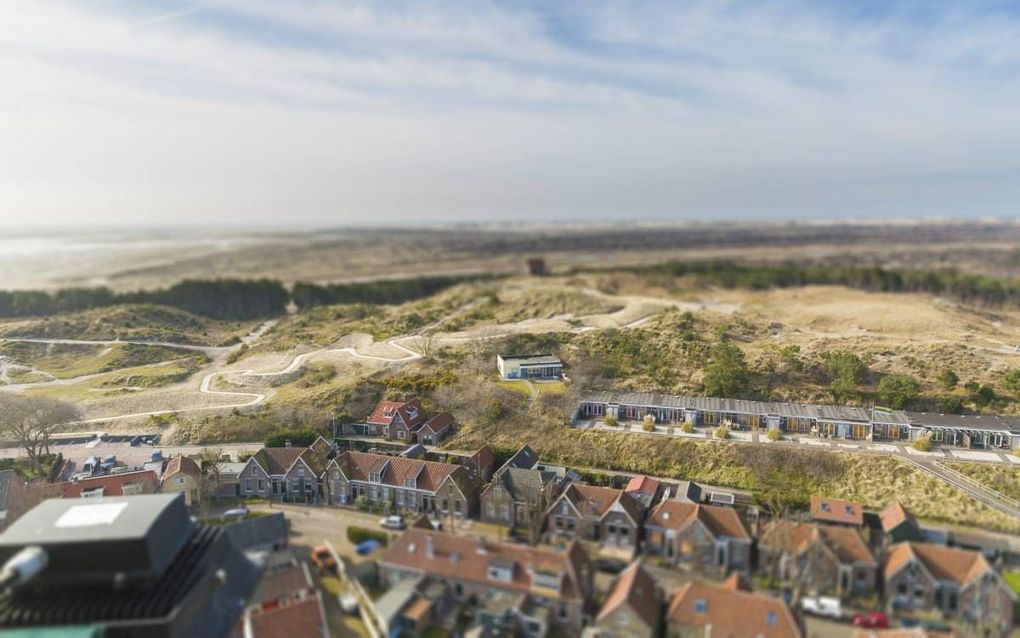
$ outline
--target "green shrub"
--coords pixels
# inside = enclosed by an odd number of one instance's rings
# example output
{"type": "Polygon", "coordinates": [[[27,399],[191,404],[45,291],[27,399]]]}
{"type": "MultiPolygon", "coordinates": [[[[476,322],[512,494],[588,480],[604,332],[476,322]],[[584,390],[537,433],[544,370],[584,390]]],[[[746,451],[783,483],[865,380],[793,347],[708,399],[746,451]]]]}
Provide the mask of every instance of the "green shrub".
{"type": "Polygon", "coordinates": [[[928,452],[932,450],[932,444],[930,438],[926,436],[921,436],[913,441],[912,446],[914,449],[925,452],[928,452]]]}
{"type": "Polygon", "coordinates": [[[642,427],[643,431],[648,432],[654,432],[656,428],[655,427],[655,422],[651,415],[646,415],[642,422],[642,427]]]}
{"type": "Polygon", "coordinates": [[[723,425],[719,425],[714,431],[714,436],[716,439],[725,440],[731,437],[730,427],[723,425]]]}
{"type": "Polygon", "coordinates": [[[348,526],[346,534],[348,541],[355,545],[359,544],[367,540],[377,540],[385,547],[388,543],[389,537],[385,532],[356,526],[348,526]]]}
{"type": "Polygon", "coordinates": [[[615,427],[618,425],[618,421],[616,417],[610,416],[606,416],[603,420],[604,424],[608,426],[615,427]]]}
{"type": "Polygon", "coordinates": [[[767,433],[768,440],[773,441],[779,441],[784,438],[783,434],[780,430],[776,429],[770,429],[767,433]]]}
{"type": "Polygon", "coordinates": [[[684,422],[681,426],[681,431],[685,433],[694,433],[695,429],[694,425],[688,422],[684,422]]]}

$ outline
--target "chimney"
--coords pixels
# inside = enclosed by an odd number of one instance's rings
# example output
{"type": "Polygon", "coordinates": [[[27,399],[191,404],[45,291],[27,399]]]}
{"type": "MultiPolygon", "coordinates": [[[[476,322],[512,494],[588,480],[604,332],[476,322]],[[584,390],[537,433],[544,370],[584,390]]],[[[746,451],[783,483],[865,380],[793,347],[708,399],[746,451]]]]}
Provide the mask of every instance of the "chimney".
{"type": "Polygon", "coordinates": [[[434,559],[435,557],[434,539],[432,535],[428,535],[426,538],[426,554],[429,559],[434,559]]]}

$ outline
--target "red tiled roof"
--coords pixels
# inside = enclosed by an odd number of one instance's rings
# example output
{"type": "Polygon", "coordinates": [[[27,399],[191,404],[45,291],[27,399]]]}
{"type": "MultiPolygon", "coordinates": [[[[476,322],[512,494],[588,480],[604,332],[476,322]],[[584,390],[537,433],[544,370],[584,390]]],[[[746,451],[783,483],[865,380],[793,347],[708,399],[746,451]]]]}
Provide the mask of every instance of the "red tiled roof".
{"type": "Polygon", "coordinates": [[[747,636],[756,636],[762,638],[800,638],[801,632],[789,609],[781,600],[766,595],[734,590],[721,586],[697,582],[690,582],[680,589],[672,601],[667,612],[667,622],[671,625],[702,627],[710,624],[712,637],[737,638],[747,636]]]}
{"type": "Polygon", "coordinates": [[[367,418],[367,423],[377,425],[390,425],[398,415],[409,430],[413,430],[425,421],[425,412],[418,398],[406,402],[394,401],[380,401],[371,415],[367,418]]]}
{"type": "Polygon", "coordinates": [[[319,601],[316,597],[311,597],[298,602],[263,611],[250,616],[250,624],[253,638],[316,638],[325,635],[319,601]]]}
{"type": "Polygon", "coordinates": [[[841,499],[811,496],[810,503],[810,516],[817,521],[854,525],[859,526],[863,525],[863,512],[861,504],[841,499]]]}
{"type": "Polygon", "coordinates": [[[201,470],[198,464],[192,459],[179,454],[169,459],[163,472],[162,479],[164,481],[176,474],[180,472],[197,478],[201,476],[201,470]]]}
{"type": "Polygon", "coordinates": [[[657,588],[656,579],[636,560],[615,580],[597,616],[597,621],[601,621],[615,611],[621,606],[626,604],[653,630],[659,626],[661,613],[657,588]]]}
{"type": "Polygon", "coordinates": [[[591,515],[600,518],[604,516],[617,501],[632,519],[639,524],[641,519],[641,505],[630,495],[621,490],[597,486],[572,483],[562,495],[569,500],[582,515],[591,515]]]}
{"type": "Polygon", "coordinates": [[[750,535],[736,511],[727,507],[698,504],[672,500],[662,502],[652,510],[646,525],[672,529],[679,531],[695,520],[700,520],[708,529],[714,535],[746,540],[750,541],[750,535]]]}
{"type": "Polygon", "coordinates": [[[913,517],[899,501],[895,501],[880,513],[880,518],[883,530],[887,533],[896,528],[903,523],[906,522],[916,525],[913,517]]]}
{"type": "Polygon", "coordinates": [[[453,419],[452,415],[446,412],[442,412],[429,419],[423,426],[422,431],[427,430],[434,434],[436,434],[448,427],[453,423],[453,419]]]}
{"type": "Polygon", "coordinates": [[[937,579],[951,581],[963,586],[993,568],[981,553],[977,552],[924,543],[904,542],[892,546],[888,554],[884,571],[887,578],[892,576],[911,560],[916,559],[937,579]]]}
{"type": "Polygon", "coordinates": [[[658,480],[645,476],[634,476],[629,482],[625,490],[627,492],[636,492],[653,495],[657,493],[660,483],[658,480]]]}
{"type": "Polygon", "coordinates": [[[474,466],[476,470],[479,474],[483,473],[486,469],[491,468],[495,465],[497,459],[494,453],[489,446],[483,445],[477,452],[470,457],[470,461],[474,466]]]}
{"type": "Polygon", "coordinates": [[[63,498],[76,498],[81,497],[82,493],[103,487],[103,496],[122,496],[125,485],[141,484],[141,494],[153,494],[156,490],[156,473],[150,469],[143,471],[115,474],[85,479],[78,481],[66,482],[62,484],[62,492],[63,498]]]}
{"type": "Polygon", "coordinates": [[[821,525],[813,523],[784,520],[771,525],[761,539],[761,547],[779,551],[795,556],[799,556],[817,542],[821,542],[833,552],[841,563],[875,563],[875,557],[856,529],[841,526],[821,525]]]}
{"type": "Polygon", "coordinates": [[[586,584],[581,582],[581,578],[590,578],[592,570],[589,560],[579,543],[574,542],[564,551],[545,550],[522,545],[484,542],[477,538],[434,532],[412,527],[404,532],[378,561],[381,566],[395,567],[410,571],[429,574],[436,577],[474,582],[489,587],[524,592],[539,590],[542,596],[566,601],[582,601],[587,599],[586,584]],[[535,583],[534,577],[535,573],[547,574],[558,582],[560,588],[554,592],[535,583]],[[510,570],[509,581],[490,578],[489,567],[495,564],[510,570]],[[428,549],[430,539],[432,544],[431,557],[428,549]]]}

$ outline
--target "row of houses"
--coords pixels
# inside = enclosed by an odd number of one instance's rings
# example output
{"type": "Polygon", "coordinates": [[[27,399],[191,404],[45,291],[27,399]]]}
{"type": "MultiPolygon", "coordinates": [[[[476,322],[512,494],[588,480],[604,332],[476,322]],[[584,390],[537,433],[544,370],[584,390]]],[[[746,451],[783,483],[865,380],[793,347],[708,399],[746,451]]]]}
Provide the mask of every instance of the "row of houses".
{"type": "MultiPolygon", "coordinates": [[[[680,588],[668,603],[646,559],[637,559],[619,574],[600,603],[594,584],[595,567],[583,544],[575,540],[562,549],[528,547],[414,528],[404,533],[377,561],[379,575],[388,592],[378,601],[389,635],[419,636],[432,627],[447,627],[468,607],[482,635],[580,635],[590,638],[728,636],[795,637],[803,635],[798,620],[781,597],[751,591],[747,579],[735,571],[722,581],[694,578],[680,588]]],[[[892,599],[917,611],[943,610],[947,617],[959,618],[965,627],[980,635],[1001,636],[1011,631],[1014,595],[979,553],[908,541],[892,545],[880,573],[892,599]]],[[[810,544],[811,534],[797,540],[810,544]]]]}
{"type": "Polygon", "coordinates": [[[1020,448],[1020,419],[989,415],[964,415],[911,412],[875,406],[871,408],[797,403],[753,401],[749,400],[640,393],[601,392],[587,396],[580,401],[574,419],[593,419],[640,420],[650,416],[655,422],[666,424],[716,425],[725,424],[738,429],[757,429],[809,434],[823,437],[875,441],[913,441],[920,437],[929,437],[935,443],[957,447],[1014,450],[1020,448]]]}

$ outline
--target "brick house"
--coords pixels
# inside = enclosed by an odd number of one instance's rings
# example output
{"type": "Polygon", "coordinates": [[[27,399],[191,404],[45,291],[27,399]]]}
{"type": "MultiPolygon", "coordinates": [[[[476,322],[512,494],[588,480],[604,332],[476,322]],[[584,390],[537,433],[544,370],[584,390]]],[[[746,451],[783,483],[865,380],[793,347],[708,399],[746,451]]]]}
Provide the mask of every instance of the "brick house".
{"type": "Polygon", "coordinates": [[[347,451],[330,460],[324,470],[327,497],[332,504],[353,504],[361,497],[371,504],[388,504],[397,511],[434,513],[462,518],[474,517],[478,509],[478,494],[480,483],[471,477],[463,466],[402,457],[347,451]]]}
{"type": "Polygon", "coordinates": [[[923,536],[918,523],[906,508],[899,501],[895,501],[881,512],[879,516],[884,536],[883,541],[887,544],[893,544],[906,541],[923,541],[923,536]]]}
{"type": "Polygon", "coordinates": [[[517,623],[513,635],[542,636],[554,628],[564,635],[579,635],[593,596],[594,569],[580,544],[574,542],[564,551],[545,550],[520,545],[488,542],[482,537],[473,538],[412,528],[402,534],[378,560],[379,575],[384,584],[393,587],[409,580],[419,582],[426,576],[447,582],[457,601],[472,604],[481,611],[498,598],[513,595],[513,608],[508,615],[517,623]]]}
{"type": "Polygon", "coordinates": [[[762,572],[786,586],[796,582],[804,592],[816,594],[836,595],[842,598],[868,595],[874,592],[877,582],[878,564],[873,554],[857,530],[851,527],[823,525],[806,522],[780,521],[769,526],[759,543],[759,564],[762,572]]]}
{"type": "Polygon", "coordinates": [[[426,414],[418,398],[414,398],[407,401],[380,401],[366,421],[362,434],[369,436],[380,437],[410,442],[415,440],[416,431],[426,423],[426,414]]]}
{"type": "Polygon", "coordinates": [[[663,494],[664,488],[660,481],[646,476],[634,476],[628,483],[624,490],[641,503],[643,508],[649,509],[656,504],[663,494]]]}
{"type": "Polygon", "coordinates": [[[417,433],[417,441],[424,445],[436,445],[450,434],[453,430],[453,416],[446,412],[441,412],[432,417],[427,420],[417,433]]]}
{"type": "Polygon", "coordinates": [[[492,481],[481,494],[481,518],[484,522],[540,533],[545,511],[556,496],[560,483],[555,473],[533,469],[521,469],[505,466],[496,472],[492,481]]]}
{"type": "Polygon", "coordinates": [[[143,494],[153,494],[157,491],[158,483],[155,471],[150,470],[137,471],[106,475],[61,483],[61,493],[63,498],[94,498],[143,494]]]}
{"type": "Polygon", "coordinates": [[[546,515],[548,531],[554,536],[600,542],[603,546],[634,552],[639,540],[643,512],[638,501],[621,490],[581,484],[570,484],[549,508],[546,515]]]}
{"type": "Polygon", "coordinates": [[[753,636],[759,638],[800,638],[802,634],[796,620],[788,607],[782,600],[763,594],[754,593],[740,589],[738,578],[731,578],[725,584],[717,585],[694,581],[683,586],[672,599],[666,614],[667,638],[683,638],[734,637],[753,636]]]}
{"type": "Polygon", "coordinates": [[[923,543],[905,542],[890,546],[883,572],[886,599],[891,609],[923,610],[938,609],[947,617],[958,618],[980,633],[999,636],[1008,634],[1013,622],[1013,607],[1017,597],[981,553],[923,543]]]}
{"type": "Polygon", "coordinates": [[[736,511],[727,507],[698,504],[674,500],[662,501],[652,510],[645,524],[646,539],[644,547],[647,554],[661,556],[675,565],[684,566],[696,572],[722,577],[732,570],[747,574],[751,565],[751,536],[736,511]]]}
{"type": "Polygon", "coordinates": [[[202,472],[200,467],[194,460],[182,455],[177,455],[169,458],[160,478],[161,491],[165,493],[183,492],[185,496],[185,502],[189,507],[201,503],[201,482],[202,472]]]}
{"type": "Polygon", "coordinates": [[[584,634],[585,638],[657,638],[662,621],[662,591],[654,577],[639,561],[635,561],[617,577],[611,586],[592,626],[586,629],[584,634]]]}
{"type": "Polygon", "coordinates": [[[272,448],[263,448],[249,458],[239,476],[241,495],[245,497],[259,497],[281,499],[290,502],[316,502],[321,499],[320,479],[333,452],[333,446],[320,436],[309,448],[290,447],[272,448]]]}

